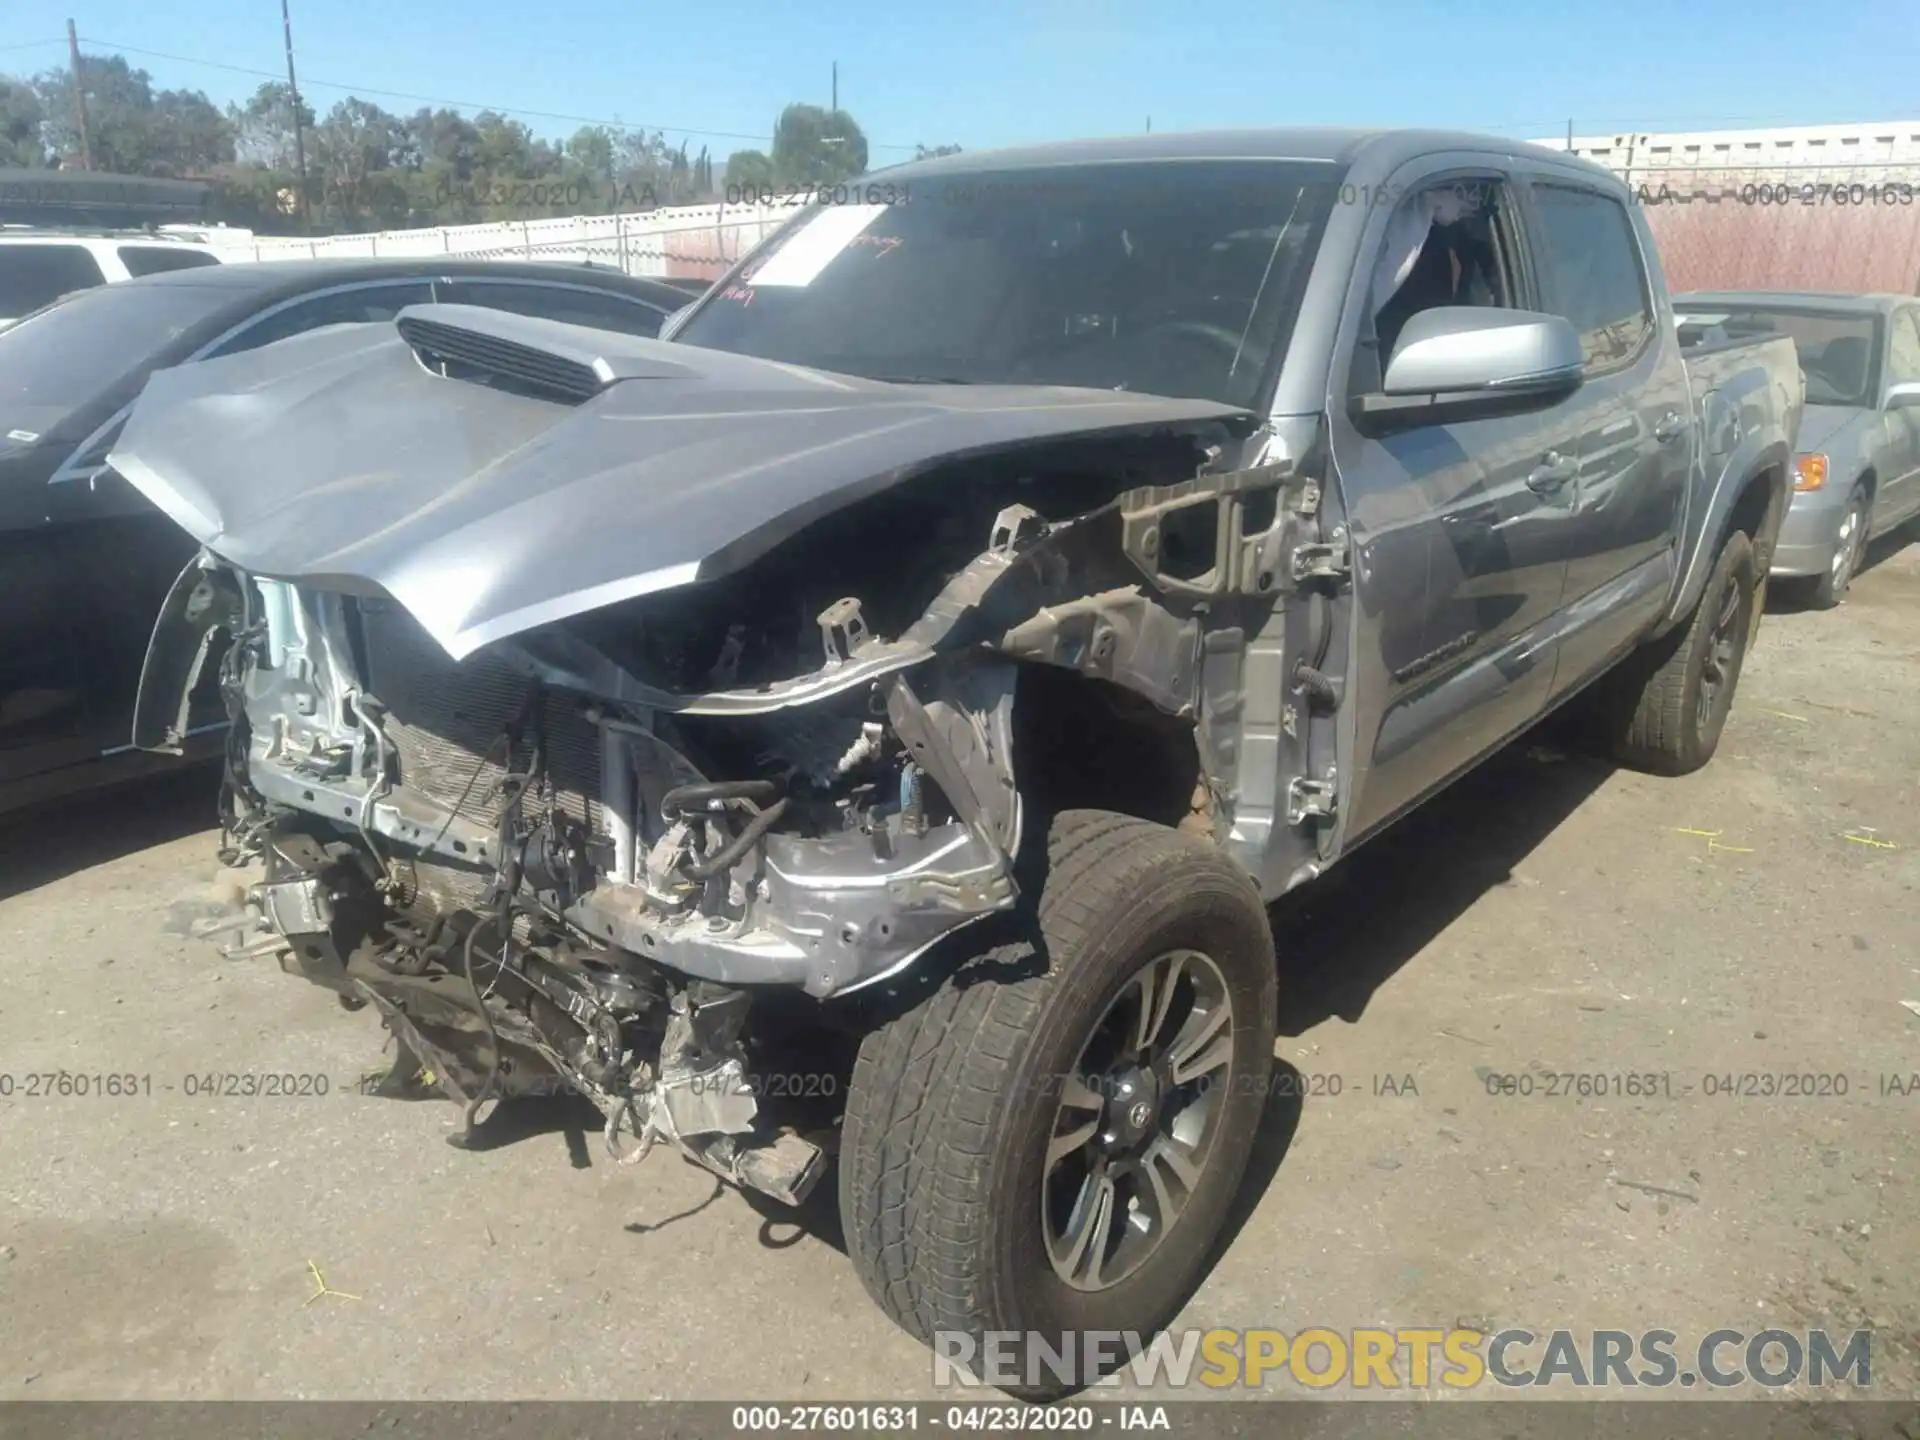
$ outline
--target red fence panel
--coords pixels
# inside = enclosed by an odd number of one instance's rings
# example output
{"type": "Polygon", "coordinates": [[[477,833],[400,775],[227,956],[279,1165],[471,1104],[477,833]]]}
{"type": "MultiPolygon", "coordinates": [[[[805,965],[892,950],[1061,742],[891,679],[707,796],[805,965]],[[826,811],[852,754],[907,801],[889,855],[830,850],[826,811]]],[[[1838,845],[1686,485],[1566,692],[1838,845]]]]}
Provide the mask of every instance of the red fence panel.
{"type": "Polygon", "coordinates": [[[1875,170],[1849,180],[1828,176],[1816,181],[1778,179],[1772,184],[1731,187],[1718,175],[1697,186],[1683,172],[1633,177],[1655,237],[1671,289],[1801,289],[1920,294],[1920,186],[1875,170]]]}

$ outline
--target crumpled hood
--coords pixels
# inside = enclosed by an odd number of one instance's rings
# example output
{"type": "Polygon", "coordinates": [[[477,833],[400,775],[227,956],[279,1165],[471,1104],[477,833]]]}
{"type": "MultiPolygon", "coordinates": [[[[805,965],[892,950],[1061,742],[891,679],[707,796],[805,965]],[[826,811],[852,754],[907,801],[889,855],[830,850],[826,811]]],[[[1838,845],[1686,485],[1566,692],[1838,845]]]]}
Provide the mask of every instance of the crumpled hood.
{"type": "Polygon", "coordinates": [[[1053,387],[896,385],[464,306],[421,305],[400,312],[529,349],[589,358],[606,387],[582,404],[540,399],[429,371],[391,324],[334,326],[246,353],[156,372],[145,388],[108,462],[213,553],[249,572],[337,589],[385,591],[406,607],[453,657],[540,624],[739,568],[819,516],[881,490],[942,459],[1033,440],[1248,420],[1248,412],[1212,402],[1053,387]]]}

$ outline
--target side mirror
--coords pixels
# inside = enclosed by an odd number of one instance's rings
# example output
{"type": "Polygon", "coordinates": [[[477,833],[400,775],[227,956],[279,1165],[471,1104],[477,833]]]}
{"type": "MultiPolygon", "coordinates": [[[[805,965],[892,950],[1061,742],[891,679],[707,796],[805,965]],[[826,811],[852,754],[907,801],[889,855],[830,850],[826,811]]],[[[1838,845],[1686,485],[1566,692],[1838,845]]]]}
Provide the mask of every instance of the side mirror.
{"type": "Polygon", "coordinates": [[[1891,386],[1887,392],[1883,409],[1893,410],[1920,406],[1920,382],[1903,382],[1891,386]]]}
{"type": "Polygon", "coordinates": [[[1403,328],[1384,377],[1384,392],[1392,396],[1466,391],[1560,392],[1578,385],[1584,360],[1578,336],[1565,318],[1540,313],[1476,307],[1438,307],[1415,314],[1403,328]]]}

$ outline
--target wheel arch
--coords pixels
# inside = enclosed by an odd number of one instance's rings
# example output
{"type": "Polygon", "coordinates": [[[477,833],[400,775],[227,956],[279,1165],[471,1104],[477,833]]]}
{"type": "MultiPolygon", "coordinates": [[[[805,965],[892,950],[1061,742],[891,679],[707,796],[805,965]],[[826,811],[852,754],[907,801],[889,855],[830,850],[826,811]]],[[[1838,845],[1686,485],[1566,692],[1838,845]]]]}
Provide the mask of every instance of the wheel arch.
{"type": "Polygon", "coordinates": [[[1036,818],[1028,834],[1044,838],[1047,816],[1074,809],[1106,810],[1212,838],[1219,807],[1202,759],[1196,726],[1191,718],[1167,713],[1128,688],[1083,673],[1041,663],[1020,663],[1014,710],[1015,776],[1025,804],[1036,818]]]}

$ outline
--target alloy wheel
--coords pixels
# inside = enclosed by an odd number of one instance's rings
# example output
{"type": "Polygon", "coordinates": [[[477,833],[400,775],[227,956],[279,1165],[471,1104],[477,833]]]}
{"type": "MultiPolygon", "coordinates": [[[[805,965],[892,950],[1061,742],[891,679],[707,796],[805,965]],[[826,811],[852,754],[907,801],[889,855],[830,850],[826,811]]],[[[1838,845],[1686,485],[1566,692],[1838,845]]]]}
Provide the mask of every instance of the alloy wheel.
{"type": "Polygon", "coordinates": [[[1233,1008],[1224,977],[1214,961],[1198,951],[1178,949],[1143,965],[1109,1004],[1065,1078],[1049,1139],[1041,1200],[1044,1241],[1056,1274],[1075,1290],[1108,1290],[1135,1272],[1161,1244],[1199,1185],[1234,1078],[1233,1008]]]}
{"type": "Polygon", "coordinates": [[[1732,683],[1737,671],[1742,643],[1743,597],[1741,586],[1730,578],[1708,637],[1697,700],[1696,723],[1703,732],[1710,727],[1722,694],[1732,683]]]}

